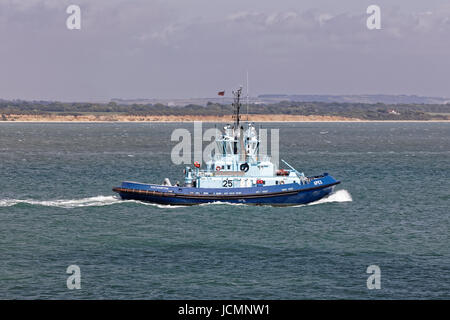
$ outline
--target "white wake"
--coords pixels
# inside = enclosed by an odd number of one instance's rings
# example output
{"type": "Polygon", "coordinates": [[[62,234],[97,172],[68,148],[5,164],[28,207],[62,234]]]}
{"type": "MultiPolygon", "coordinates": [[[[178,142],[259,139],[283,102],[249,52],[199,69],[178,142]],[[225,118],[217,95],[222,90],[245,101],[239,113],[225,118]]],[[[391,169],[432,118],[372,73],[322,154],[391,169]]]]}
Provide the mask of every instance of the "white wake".
{"type": "Polygon", "coordinates": [[[64,208],[68,209],[84,207],[105,206],[117,204],[130,203],[135,203],[143,205],[147,205],[156,207],[161,208],[177,208],[181,206],[174,206],[164,205],[149,203],[133,200],[121,200],[121,198],[117,196],[96,196],[94,197],[85,198],[79,199],[64,199],[50,200],[14,199],[0,199],[0,207],[8,207],[23,203],[25,204],[64,208]]]}
{"type": "Polygon", "coordinates": [[[97,206],[102,206],[114,204],[120,202],[119,198],[112,196],[97,196],[93,197],[78,199],[67,199],[47,200],[37,200],[27,199],[23,200],[15,199],[0,199],[0,207],[4,207],[13,206],[17,204],[23,203],[33,205],[37,205],[53,207],[70,208],[82,207],[97,206]]]}
{"type": "MultiPolygon", "coordinates": [[[[8,207],[23,203],[26,204],[53,207],[66,208],[68,209],[73,208],[99,206],[105,206],[126,203],[136,203],[142,205],[154,206],[159,208],[170,209],[185,207],[183,206],[165,205],[149,203],[133,200],[121,200],[120,197],[114,196],[96,196],[92,197],[79,199],[68,199],[46,200],[37,200],[27,199],[23,200],[15,199],[0,199],[0,207],[8,207]]],[[[352,200],[351,194],[346,190],[339,190],[326,197],[314,202],[307,204],[306,205],[312,205],[334,202],[351,202],[352,200]]],[[[199,206],[216,205],[223,205],[246,206],[247,204],[220,202],[214,202],[202,204],[199,206]]],[[[305,205],[300,205],[296,207],[305,206],[305,205]]]]}
{"type": "MultiPolygon", "coordinates": [[[[344,189],[345,190],[339,190],[321,199],[307,204],[303,204],[291,206],[289,207],[300,207],[321,204],[325,203],[340,202],[352,202],[353,200],[351,195],[348,191],[344,189]]],[[[249,206],[249,204],[243,203],[237,203],[217,202],[212,202],[208,203],[200,204],[199,206],[219,205],[242,206],[249,206]]],[[[280,206],[278,207],[282,208],[285,206],[280,206]]],[[[270,205],[266,206],[270,207],[270,205]]]]}
{"type": "Polygon", "coordinates": [[[351,195],[348,191],[344,189],[345,190],[339,190],[329,195],[328,196],[314,202],[313,202],[306,205],[313,205],[326,203],[337,202],[352,202],[353,200],[351,195]]]}

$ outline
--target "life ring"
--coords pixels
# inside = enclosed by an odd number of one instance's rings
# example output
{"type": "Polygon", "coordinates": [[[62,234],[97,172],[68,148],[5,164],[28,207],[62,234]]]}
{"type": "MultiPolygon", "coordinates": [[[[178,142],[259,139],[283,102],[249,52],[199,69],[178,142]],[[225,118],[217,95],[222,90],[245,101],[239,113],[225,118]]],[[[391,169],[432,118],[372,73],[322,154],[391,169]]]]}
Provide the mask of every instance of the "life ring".
{"type": "Polygon", "coordinates": [[[248,172],[249,168],[249,167],[248,163],[244,163],[240,165],[240,169],[241,171],[248,172]]]}
{"type": "Polygon", "coordinates": [[[196,162],[195,160],[194,165],[196,168],[200,168],[200,164],[197,160],[196,162]]]}
{"type": "Polygon", "coordinates": [[[216,166],[216,171],[220,171],[221,169],[221,167],[220,166],[216,166]]]}

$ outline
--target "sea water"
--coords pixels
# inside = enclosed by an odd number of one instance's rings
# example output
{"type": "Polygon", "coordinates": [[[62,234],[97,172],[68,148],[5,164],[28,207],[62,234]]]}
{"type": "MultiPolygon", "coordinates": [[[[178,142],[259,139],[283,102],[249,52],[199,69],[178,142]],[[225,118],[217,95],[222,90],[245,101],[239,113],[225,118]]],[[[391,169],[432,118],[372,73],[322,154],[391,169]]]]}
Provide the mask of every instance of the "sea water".
{"type": "Polygon", "coordinates": [[[343,182],[331,196],[311,204],[290,207],[249,206],[218,203],[187,207],[174,207],[121,200],[110,190],[124,180],[159,183],[166,177],[182,181],[183,166],[172,165],[170,154],[175,142],[170,141],[171,132],[179,127],[193,130],[193,124],[165,123],[0,123],[0,298],[5,299],[273,299],[407,299],[412,298],[450,299],[450,124],[435,122],[426,123],[265,123],[262,128],[280,128],[280,157],[308,175],[315,175],[327,172],[343,182]],[[68,290],[66,269],[72,264],[80,267],[81,289],[68,290]],[[366,269],[372,264],[380,268],[381,289],[368,289],[366,269]]]}

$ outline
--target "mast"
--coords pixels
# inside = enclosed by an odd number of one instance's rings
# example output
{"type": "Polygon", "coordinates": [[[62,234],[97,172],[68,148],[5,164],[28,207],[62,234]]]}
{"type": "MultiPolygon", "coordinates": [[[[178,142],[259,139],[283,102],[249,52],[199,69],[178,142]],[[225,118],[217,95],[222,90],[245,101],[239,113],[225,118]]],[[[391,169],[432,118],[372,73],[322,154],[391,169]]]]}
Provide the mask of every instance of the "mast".
{"type": "Polygon", "coordinates": [[[246,156],[244,142],[243,138],[244,134],[243,132],[243,128],[240,124],[240,110],[241,106],[240,99],[242,92],[242,85],[237,91],[233,91],[234,99],[233,105],[234,109],[234,113],[233,117],[235,121],[234,133],[235,137],[234,150],[234,154],[238,154],[236,140],[239,140],[239,148],[240,160],[242,161],[246,161],[246,156]]]}
{"type": "Polygon", "coordinates": [[[240,118],[240,110],[241,106],[240,99],[242,92],[242,85],[237,91],[233,91],[234,99],[233,105],[234,111],[233,118],[235,122],[235,129],[238,130],[239,130],[240,118]]]}
{"type": "Polygon", "coordinates": [[[246,81],[247,80],[246,90],[247,92],[246,101],[247,113],[246,111],[247,115],[246,118],[247,124],[249,120],[248,114],[249,110],[249,74],[247,69],[247,77],[246,81]]]}

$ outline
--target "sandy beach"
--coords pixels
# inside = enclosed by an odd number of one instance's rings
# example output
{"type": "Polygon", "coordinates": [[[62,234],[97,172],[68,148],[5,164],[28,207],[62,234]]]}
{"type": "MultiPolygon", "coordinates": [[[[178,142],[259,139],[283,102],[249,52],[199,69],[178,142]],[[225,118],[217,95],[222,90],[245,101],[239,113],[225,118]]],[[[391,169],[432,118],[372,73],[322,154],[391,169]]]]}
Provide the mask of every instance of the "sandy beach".
{"type": "MultiPolygon", "coordinates": [[[[5,115],[4,122],[191,122],[195,121],[212,122],[232,122],[231,115],[221,116],[201,116],[179,115],[155,116],[142,116],[114,114],[108,115],[55,115],[26,115],[12,114],[10,115],[5,115]]],[[[253,122],[372,122],[376,121],[383,122],[429,122],[434,121],[445,122],[449,122],[450,120],[365,120],[361,119],[336,116],[310,116],[296,115],[274,114],[260,115],[253,115],[249,116],[249,120],[253,122]]],[[[244,115],[241,120],[246,121],[247,119],[244,115]]]]}

